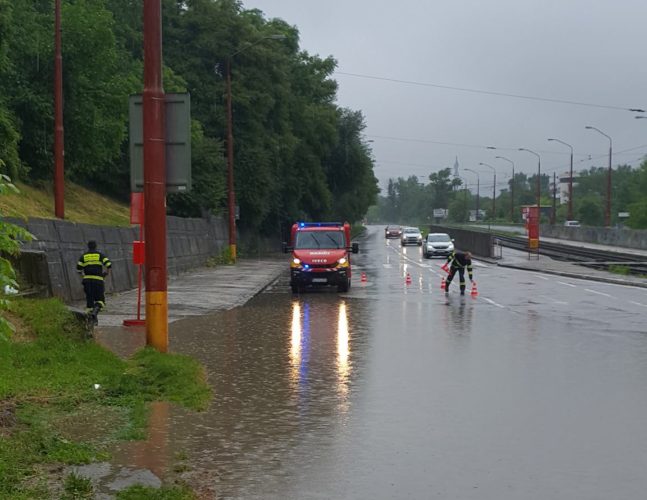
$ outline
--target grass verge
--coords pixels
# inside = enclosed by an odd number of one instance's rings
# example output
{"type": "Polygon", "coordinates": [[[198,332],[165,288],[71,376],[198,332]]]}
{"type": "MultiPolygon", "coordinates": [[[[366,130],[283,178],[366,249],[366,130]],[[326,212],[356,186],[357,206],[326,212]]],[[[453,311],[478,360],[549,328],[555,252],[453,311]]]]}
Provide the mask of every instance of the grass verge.
{"type": "MultiPolygon", "coordinates": [[[[68,181],[65,185],[65,219],[75,222],[113,226],[130,226],[129,206],[68,181]]],[[[26,217],[53,218],[54,196],[51,186],[40,188],[20,183],[16,183],[19,193],[7,193],[0,197],[0,212],[6,217],[26,217]]]]}
{"type": "MultiPolygon", "coordinates": [[[[206,383],[202,367],[190,357],[173,354],[161,354],[151,349],[140,350],[130,359],[124,361],[92,341],[86,341],[81,327],[61,302],[55,299],[39,300],[19,299],[12,301],[10,314],[20,319],[22,336],[0,343],[0,498],[51,498],[51,479],[46,472],[64,464],[81,464],[106,459],[108,446],[117,439],[143,437],[147,402],[159,400],[169,401],[198,410],[205,409],[211,393],[206,383]]],[[[72,478],[67,480],[66,489],[83,490],[85,484],[72,478]]]]}

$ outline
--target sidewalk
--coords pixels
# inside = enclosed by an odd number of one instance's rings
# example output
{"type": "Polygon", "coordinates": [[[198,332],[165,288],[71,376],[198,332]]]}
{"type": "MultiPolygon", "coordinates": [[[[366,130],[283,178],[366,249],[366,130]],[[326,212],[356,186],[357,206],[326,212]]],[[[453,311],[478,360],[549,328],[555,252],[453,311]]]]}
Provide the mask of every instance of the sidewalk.
{"type": "MultiPolygon", "coordinates": [[[[232,309],[245,303],[261,291],[287,269],[286,259],[262,259],[264,260],[242,259],[234,265],[221,265],[211,268],[206,267],[168,278],[168,319],[169,323],[188,317],[205,315],[215,311],[232,309]]],[[[106,296],[107,307],[99,316],[99,327],[121,327],[124,319],[135,319],[137,315],[137,289],[106,296]]],[[[145,294],[142,290],[141,317],[145,316],[145,294]]],[[[85,303],[76,303],[77,308],[84,308],[85,303]]]]}
{"type": "MultiPolygon", "coordinates": [[[[496,261],[498,266],[533,271],[573,278],[586,279],[590,280],[629,286],[633,286],[647,288],[647,278],[635,276],[626,276],[587,267],[570,262],[555,260],[543,255],[539,255],[538,259],[534,254],[529,260],[527,252],[507,248],[503,248],[503,253],[502,258],[496,261]]],[[[580,244],[580,246],[589,246],[589,244],[580,244]]]]}

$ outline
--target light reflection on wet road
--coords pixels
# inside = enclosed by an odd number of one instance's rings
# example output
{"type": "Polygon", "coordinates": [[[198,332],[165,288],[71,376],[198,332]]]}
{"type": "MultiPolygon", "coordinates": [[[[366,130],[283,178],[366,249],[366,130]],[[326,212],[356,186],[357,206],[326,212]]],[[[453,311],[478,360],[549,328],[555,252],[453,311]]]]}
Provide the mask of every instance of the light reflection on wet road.
{"type": "MultiPolygon", "coordinates": [[[[319,292],[293,297],[284,279],[241,308],[198,319],[185,320],[172,326],[172,350],[196,356],[206,367],[215,398],[208,411],[198,414],[171,407],[168,425],[156,424],[168,436],[154,449],[166,456],[167,474],[173,467],[176,453],[186,453],[190,470],[181,475],[206,498],[293,498],[620,499],[642,498],[647,484],[647,433],[643,432],[647,409],[647,341],[641,304],[647,304],[647,291],[480,265],[475,270],[480,296],[459,298],[457,283],[447,299],[440,289],[442,260],[421,260],[419,247],[400,248],[396,240],[384,242],[381,229],[374,229],[357,258],[351,293],[319,292]],[[358,282],[361,270],[368,274],[367,284],[358,282]]],[[[146,465],[141,453],[136,457],[131,444],[115,454],[115,463],[146,465]]],[[[165,437],[154,432],[156,442],[165,437]]]]}

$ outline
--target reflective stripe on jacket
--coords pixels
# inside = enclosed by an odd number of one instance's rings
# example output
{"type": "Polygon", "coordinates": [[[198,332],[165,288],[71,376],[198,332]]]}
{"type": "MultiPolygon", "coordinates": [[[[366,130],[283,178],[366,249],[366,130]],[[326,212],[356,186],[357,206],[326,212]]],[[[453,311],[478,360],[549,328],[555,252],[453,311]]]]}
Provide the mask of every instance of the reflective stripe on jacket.
{"type": "Polygon", "coordinates": [[[471,275],[472,273],[472,263],[471,259],[468,259],[464,253],[459,251],[459,252],[454,251],[448,258],[448,262],[450,263],[450,266],[460,269],[467,268],[468,273],[471,275]]]}
{"type": "Polygon", "coordinates": [[[109,269],[112,265],[110,261],[106,256],[99,252],[93,251],[95,252],[87,252],[82,255],[77,263],[77,271],[83,274],[83,279],[104,280],[103,274],[104,268],[109,269]]]}

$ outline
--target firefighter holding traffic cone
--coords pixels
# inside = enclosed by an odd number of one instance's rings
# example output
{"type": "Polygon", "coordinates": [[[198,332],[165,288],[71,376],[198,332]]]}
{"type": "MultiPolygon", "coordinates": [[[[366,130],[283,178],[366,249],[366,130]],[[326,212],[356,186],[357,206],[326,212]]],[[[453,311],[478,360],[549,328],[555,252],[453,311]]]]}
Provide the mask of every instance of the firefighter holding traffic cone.
{"type": "Polygon", "coordinates": [[[452,281],[458,271],[459,277],[460,294],[464,296],[466,287],[465,276],[465,270],[467,270],[468,276],[471,282],[473,282],[473,272],[471,256],[471,252],[467,251],[454,251],[448,258],[447,263],[449,266],[449,274],[445,282],[445,293],[449,293],[449,288],[452,281]]]}

